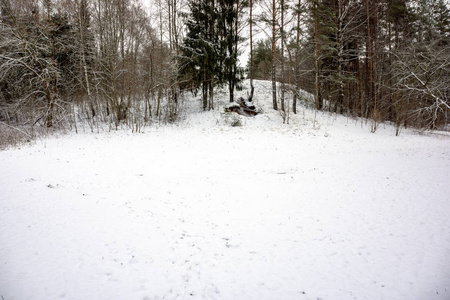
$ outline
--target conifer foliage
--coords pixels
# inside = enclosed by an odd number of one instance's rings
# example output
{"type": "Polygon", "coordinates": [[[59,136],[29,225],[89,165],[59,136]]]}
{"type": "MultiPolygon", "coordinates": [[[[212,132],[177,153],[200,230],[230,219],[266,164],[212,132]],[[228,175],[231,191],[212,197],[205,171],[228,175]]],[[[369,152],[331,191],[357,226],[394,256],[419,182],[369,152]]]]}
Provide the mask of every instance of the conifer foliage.
{"type": "Polygon", "coordinates": [[[22,132],[27,128],[32,132],[37,128],[44,132],[52,128],[68,128],[77,130],[77,122],[87,123],[91,131],[105,123],[111,128],[125,125],[137,131],[146,124],[175,122],[184,104],[183,93],[200,91],[202,110],[215,110],[214,93],[216,87],[228,86],[229,102],[233,102],[243,71],[238,64],[239,48],[250,53],[248,66],[250,83],[248,101],[253,99],[253,78],[272,80],[272,108],[279,111],[284,123],[289,123],[289,112],[297,113],[297,104],[301,103],[317,110],[328,111],[371,121],[371,130],[375,133],[378,123],[388,121],[394,124],[398,133],[402,127],[448,129],[450,121],[450,4],[444,0],[166,0],[0,0],[0,126],[22,132]],[[304,90],[315,96],[312,102],[302,96],[304,90]]]}
{"type": "Polygon", "coordinates": [[[237,24],[237,0],[203,0],[199,1],[191,0],[189,3],[189,13],[185,15],[187,19],[186,26],[186,35],[181,46],[181,54],[178,58],[178,63],[181,88],[186,88],[196,91],[201,88],[202,92],[202,101],[204,110],[214,108],[213,93],[215,85],[228,84],[230,93],[230,102],[234,102],[234,90],[240,79],[241,72],[237,64],[237,45],[239,38],[236,28],[237,24]]]}

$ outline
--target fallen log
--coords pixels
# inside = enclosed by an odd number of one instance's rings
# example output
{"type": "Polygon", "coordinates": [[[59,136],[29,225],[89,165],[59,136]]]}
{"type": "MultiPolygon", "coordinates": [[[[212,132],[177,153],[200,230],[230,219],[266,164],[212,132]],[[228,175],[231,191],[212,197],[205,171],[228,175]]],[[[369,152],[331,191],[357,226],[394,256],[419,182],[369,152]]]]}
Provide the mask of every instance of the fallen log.
{"type": "Polygon", "coordinates": [[[234,112],[241,115],[248,117],[257,115],[259,112],[257,111],[255,106],[251,103],[246,103],[246,102],[242,97],[240,98],[239,98],[237,102],[230,103],[229,105],[225,107],[225,111],[228,112],[234,112]]]}

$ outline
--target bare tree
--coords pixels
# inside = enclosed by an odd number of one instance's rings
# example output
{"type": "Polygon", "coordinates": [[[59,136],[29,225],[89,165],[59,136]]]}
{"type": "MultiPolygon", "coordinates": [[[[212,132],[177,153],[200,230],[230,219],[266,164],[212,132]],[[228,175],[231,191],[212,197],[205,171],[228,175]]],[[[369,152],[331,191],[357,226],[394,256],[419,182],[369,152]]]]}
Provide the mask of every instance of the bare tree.
{"type": "MultiPolygon", "coordinates": [[[[450,55],[445,48],[436,47],[437,40],[433,43],[423,43],[417,45],[413,48],[395,55],[397,59],[395,60],[393,69],[394,91],[402,96],[398,98],[396,105],[404,105],[405,101],[409,101],[408,106],[409,108],[403,118],[409,119],[410,123],[423,128],[436,129],[441,125],[448,123],[448,114],[450,110],[450,55]]],[[[397,121],[397,133],[400,124],[397,121]]]]}
{"type": "Polygon", "coordinates": [[[10,6],[8,10],[3,9],[2,14],[7,14],[8,22],[2,22],[0,45],[1,55],[0,81],[5,87],[6,98],[9,98],[9,106],[16,115],[16,120],[19,121],[18,113],[23,116],[33,125],[42,121],[47,127],[51,127],[55,124],[54,116],[55,110],[65,111],[64,102],[61,97],[63,89],[67,87],[70,76],[69,72],[73,67],[69,56],[74,46],[70,33],[70,27],[66,18],[58,14],[53,14],[50,0],[45,5],[46,11],[39,11],[39,7],[30,2],[20,2],[14,7],[10,6]]]}

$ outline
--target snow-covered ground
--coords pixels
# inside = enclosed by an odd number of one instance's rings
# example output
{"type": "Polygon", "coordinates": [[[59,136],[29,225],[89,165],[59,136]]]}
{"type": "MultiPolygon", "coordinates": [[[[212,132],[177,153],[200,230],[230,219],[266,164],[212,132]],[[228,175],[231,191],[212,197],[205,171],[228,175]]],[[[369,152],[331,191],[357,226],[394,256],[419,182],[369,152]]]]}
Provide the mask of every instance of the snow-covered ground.
{"type": "Polygon", "coordinates": [[[97,299],[332,299],[450,299],[450,136],[439,132],[420,134],[406,129],[396,138],[394,128],[382,124],[375,133],[370,133],[370,125],[340,116],[319,113],[313,129],[314,112],[303,108],[283,126],[279,115],[270,109],[270,84],[257,82],[256,104],[265,112],[253,118],[242,118],[240,127],[229,126],[234,116],[221,113],[226,94],[218,93],[216,112],[201,112],[197,102],[184,112],[184,119],[177,125],[145,128],[145,133],[132,134],[128,131],[71,134],[39,141],[35,144],[0,152],[0,300],[97,299]]]}

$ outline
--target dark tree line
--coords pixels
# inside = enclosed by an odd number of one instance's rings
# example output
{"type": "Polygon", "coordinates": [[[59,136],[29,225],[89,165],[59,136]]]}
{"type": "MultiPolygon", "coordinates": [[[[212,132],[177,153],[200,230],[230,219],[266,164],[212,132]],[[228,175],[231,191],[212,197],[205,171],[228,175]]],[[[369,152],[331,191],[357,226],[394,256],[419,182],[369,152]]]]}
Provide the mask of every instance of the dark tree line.
{"type": "Polygon", "coordinates": [[[159,6],[151,17],[138,0],[1,0],[0,33],[0,122],[14,126],[25,125],[46,127],[63,126],[76,126],[76,119],[87,120],[92,129],[99,124],[109,124],[112,128],[122,122],[138,130],[145,122],[160,121],[173,121],[176,115],[177,107],[176,69],[173,65],[177,38],[179,33],[177,20],[173,20],[173,10],[167,11],[166,7],[174,7],[175,0],[159,6]],[[162,21],[170,14],[171,20],[170,25],[165,21],[154,25],[158,13],[162,21]],[[166,39],[166,25],[170,26],[170,44],[162,41],[166,39]]]}
{"type": "MultiPolygon", "coordinates": [[[[396,123],[398,129],[402,126],[413,126],[423,128],[437,128],[448,124],[450,85],[450,12],[448,4],[442,0],[332,0],[274,1],[262,2],[263,12],[259,21],[273,28],[268,41],[259,41],[254,51],[253,73],[256,78],[267,79],[274,75],[273,81],[294,83],[292,111],[296,112],[298,90],[305,89],[314,95],[316,109],[342,113],[372,120],[373,131],[379,121],[390,121],[396,123]],[[280,22],[282,14],[287,15],[284,20],[280,22]],[[270,63],[277,66],[270,70],[270,63]]],[[[277,100],[274,87],[274,109],[283,108],[283,100],[277,100]]]]}
{"type": "Polygon", "coordinates": [[[253,96],[253,78],[272,80],[273,108],[279,111],[285,123],[289,121],[289,112],[297,113],[297,104],[302,101],[302,89],[314,94],[313,108],[364,118],[371,121],[373,132],[381,121],[391,121],[398,127],[438,128],[448,124],[450,85],[450,16],[448,4],[443,0],[188,0],[156,0],[149,12],[138,0],[0,0],[0,122],[9,126],[76,126],[76,120],[86,120],[92,129],[106,123],[112,128],[124,123],[137,130],[146,123],[175,121],[185,91],[201,92],[203,109],[214,109],[214,87],[227,85],[231,102],[243,76],[238,63],[239,45],[250,38],[250,56],[248,66],[251,85],[250,102],[253,96]],[[253,41],[260,30],[266,31],[267,39],[253,41]]]}

